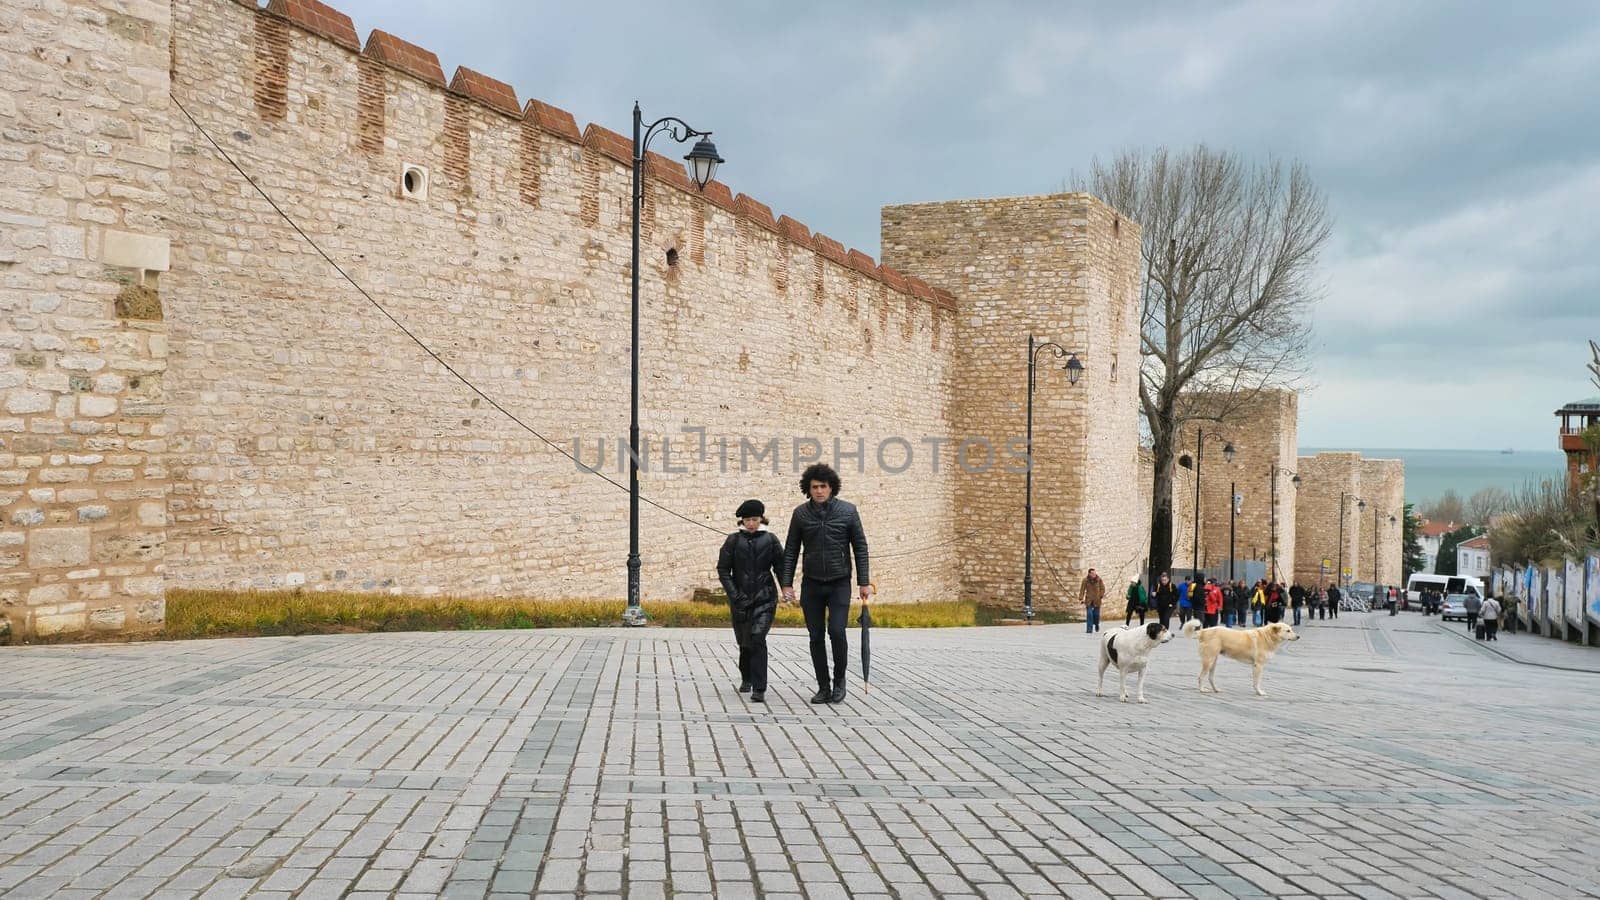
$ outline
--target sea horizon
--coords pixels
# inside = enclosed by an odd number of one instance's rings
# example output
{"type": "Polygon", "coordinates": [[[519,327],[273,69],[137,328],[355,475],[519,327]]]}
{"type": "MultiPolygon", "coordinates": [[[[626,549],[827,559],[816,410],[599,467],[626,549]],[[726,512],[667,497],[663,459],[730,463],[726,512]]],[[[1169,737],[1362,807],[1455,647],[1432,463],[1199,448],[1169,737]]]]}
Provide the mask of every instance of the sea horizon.
{"type": "Polygon", "coordinates": [[[1452,489],[1464,500],[1483,488],[1497,487],[1514,494],[1528,482],[1565,476],[1565,455],[1558,450],[1475,450],[1447,448],[1302,447],[1297,451],[1304,456],[1322,452],[1349,451],[1360,452],[1365,458],[1388,459],[1398,458],[1405,462],[1405,500],[1418,505],[1440,498],[1446,490],[1452,489]]]}

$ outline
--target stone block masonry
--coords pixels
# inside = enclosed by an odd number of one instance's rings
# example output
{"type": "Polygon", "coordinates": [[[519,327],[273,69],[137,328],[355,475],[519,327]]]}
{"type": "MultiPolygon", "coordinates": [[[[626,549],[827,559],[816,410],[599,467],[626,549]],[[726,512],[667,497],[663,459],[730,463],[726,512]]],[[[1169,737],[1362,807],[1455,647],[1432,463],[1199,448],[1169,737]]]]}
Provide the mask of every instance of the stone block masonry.
{"type": "MultiPolygon", "coordinates": [[[[1200,471],[1200,568],[1227,567],[1232,524],[1233,559],[1263,561],[1270,572],[1275,557],[1278,577],[1288,581],[1295,571],[1296,537],[1295,489],[1292,480],[1297,464],[1297,394],[1286,390],[1264,390],[1236,397],[1202,394],[1187,397],[1196,417],[1179,433],[1178,453],[1195,457],[1197,430],[1206,434],[1200,471]],[[1237,513],[1230,518],[1231,494],[1236,491],[1240,498],[1237,513]],[[1233,460],[1228,462],[1223,451],[1228,442],[1236,448],[1233,460]]],[[[1182,498],[1185,534],[1193,535],[1193,470],[1182,470],[1186,492],[1182,498]]],[[[1174,546],[1174,567],[1189,568],[1195,547],[1192,541],[1174,546]]]]}
{"type": "Polygon", "coordinates": [[[1402,460],[1364,459],[1356,452],[1326,452],[1299,458],[1298,468],[1302,481],[1298,494],[1297,525],[1300,549],[1294,575],[1304,583],[1331,584],[1340,565],[1341,495],[1342,499],[1343,567],[1347,581],[1374,582],[1372,529],[1376,512],[1378,526],[1376,583],[1398,585],[1401,575],[1401,516],[1403,512],[1404,465],[1402,460]],[[1323,559],[1331,561],[1327,574],[1320,571],[1323,559]],[[1397,522],[1391,526],[1387,520],[1392,514],[1397,522]]]}
{"type": "MultiPolygon", "coordinates": [[[[1124,584],[1141,568],[1147,541],[1144,511],[1134,503],[1144,471],[1139,457],[1137,412],[1139,228],[1114,210],[1085,193],[891,206],[882,211],[882,241],[885,260],[897,269],[949,287],[960,301],[954,352],[952,424],[956,433],[1000,445],[1026,434],[1028,337],[1054,342],[1079,355],[1086,368],[1077,386],[1069,384],[1059,359],[1040,353],[1034,409],[1034,605],[1076,608],[1078,585],[1089,567],[1097,568],[1108,585],[1124,584]]],[[[1025,479],[1019,472],[998,469],[962,478],[955,491],[964,526],[982,531],[981,551],[961,554],[963,596],[1019,608],[1023,592],[1025,479]]]]}
{"type": "MultiPolygon", "coordinates": [[[[0,603],[13,637],[158,626],[164,586],[377,590],[558,598],[622,596],[628,495],[575,465],[569,453],[625,482],[615,447],[627,437],[630,141],[465,66],[446,79],[434,53],[378,31],[363,43],[349,17],[315,0],[70,1],[6,12],[11,41],[0,45],[6,151],[0,195],[0,302],[8,315],[0,339],[0,603]],[[347,284],[241,178],[168,98],[168,91],[371,296],[474,385],[540,433],[523,431],[446,371],[347,284]]],[[[694,192],[671,154],[651,154],[642,226],[642,427],[652,463],[641,476],[645,496],[711,529],[644,507],[645,599],[678,598],[714,582],[715,550],[741,499],[762,497],[780,533],[798,493],[795,455],[840,456],[845,496],[863,507],[881,596],[890,601],[957,597],[1021,605],[1021,474],[1003,472],[1003,440],[988,471],[965,477],[954,464],[963,437],[1019,438],[1027,330],[1081,351],[1089,370],[1075,390],[1055,371],[1040,384],[1037,587],[1042,603],[1068,604],[1086,564],[1115,577],[1138,568],[1145,540],[1136,506],[1137,227],[1090,197],[1071,195],[898,208],[885,212],[885,266],[718,182],[694,192]],[[739,442],[784,448],[741,472],[739,442]],[[928,441],[943,442],[943,469],[931,472],[928,441]],[[916,462],[902,470],[896,440],[912,446],[916,462]]]]}
{"type": "Polygon", "coordinates": [[[162,273],[170,267],[167,204],[170,191],[168,69],[172,24],[166,2],[66,0],[6,5],[0,19],[0,317],[0,642],[77,631],[134,631],[158,627],[164,618],[162,581],[169,471],[164,381],[168,354],[167,330],[161,314],[162,273]]]}

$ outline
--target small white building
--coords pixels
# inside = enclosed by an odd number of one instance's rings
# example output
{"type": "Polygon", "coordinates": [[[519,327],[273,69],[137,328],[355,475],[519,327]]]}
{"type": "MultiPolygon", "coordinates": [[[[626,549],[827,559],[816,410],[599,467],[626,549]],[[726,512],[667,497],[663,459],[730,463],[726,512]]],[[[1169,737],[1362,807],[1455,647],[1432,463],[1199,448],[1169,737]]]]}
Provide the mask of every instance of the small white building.
{"type": "Polygon", "coordinates": [[[1443,537],[1458,527],[1453,523],[1437,523],[1424,519],[1419,523],[1418,540],[1423,553],[1424,561],[1422,572],[1429,574],[1435,573],[1438,555],[1443,537]]]}
{"type": "Polygon", "coordinates": [[[1488,581],[1490,574],[1490,543],[1487,536],[1480,536],[1457,544],[1457,575],[1475,577],[1488,581]]]}

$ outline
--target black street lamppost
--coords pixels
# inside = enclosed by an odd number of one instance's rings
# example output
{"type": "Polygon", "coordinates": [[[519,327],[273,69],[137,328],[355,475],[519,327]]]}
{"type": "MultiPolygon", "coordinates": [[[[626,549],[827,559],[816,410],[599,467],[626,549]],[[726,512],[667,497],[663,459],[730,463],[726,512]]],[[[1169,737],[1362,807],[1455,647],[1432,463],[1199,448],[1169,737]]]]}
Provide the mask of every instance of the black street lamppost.
{"type": "Polygon", "coordinates": [[[1230,493],[1231,497],[1230,512],[1229,568],[1229,574],[1228,579],[1231,584],[1235,579],[1235,537],[1236,517],[1242,508],[1243,495],[1237,491],[1236,482],[1230,482],[1230,493]]]}
{"type": "MultiPolygon", "coordinates": [[[[1373,508],[1374,512],[1373,541],[1373,581],[1375,588],[1378,583],[1378,541],[1379,511],[1375,503],[1373,508]]],[[[1388,521],[1391,527],[1397,522],[1396,516],[1390,515],[1388,521]]]]}
{"type": "Polygon", "coordinates": [[[1358,511],[1364,510],[1366,506],[1365,501],[1347,492],[1341,492],[1340,498],[1339,523],[1338,567],[1336,571],[1336,583],[1343,587],[1347,586],[1343,571],[1343,563],[1344,545],[1343,541],[1345,513],[1347,499],[1354,498],[1358,500],[1358,511]]]}
{"type": "MultiPolygon", "coordinates": [[[[1198,550],[1198,540],[1200,524],[1200,508],[1201,464],[1203,460],[1204,439],[1208,436],[1225,440],[1223,451],[1225,461],[1231,463],[1235,455],[1235,449],[1231,442],[1227,441],[1220,435],[1214,432],[1208,433],[1201,428],[1196,435],[1196,449],[1192,466],[1195,476],[1193,521],[1192,570],[1196,581],[1199,581],[1198,550]]],[[[1190,468],[1187,462],[1188,456],[1179,459],[1179,464],[1190,468]]]]}
{"type": "Polygon", "coordinates": [[[1271,506],[1270,516],[1271,540],[1270,554],[1271,558],[1272,580],[1276,582],[1278,578],[1277,567],[1277,555],[1278,543],[1276,525],[1276,496],[1278,479],[1281,473],[1292,475],[1291,484],[1296,489],[1302,482],[1301,477],[1294,470],[1281,469],[1274,463],[1271,467],[1270,482],[1271,506]]]}
{"type": "Polygon", "coordinates": [[[1032,536],[1032,508],[1031,499],[1033,464],[1033,400],[1036,384],[1036,362],[1039,352],[1048,349],[1055,359],[1068,358],[1062,368],[1067,374],[1069,385],[1076,385],[1085,367],[1076,355],[1054,342],[1037,342],[1031,332],[1028,337],[1028,361],[1026,446],[1027,460],[1025,497],[1024,618],[1030,625],[1034,615],[1032,600],[1031,548],[1032,536]]]}
{"type": "Polygon", "coordinates": [[[710,138],[711,132],[696,130],[676,117],[664,117],[646,126],[642,122],[641,109],[636,101],[633,112],[631,292],[631,390],[629,444],[629,555],[627,561],[627,606],[623,618],[623,625],[639,626],[646,623],[641,601],[641,558],[639,548],[639,484],[638,479],[639,435],[640,219],[644,201],[644,165],[649,142],[664,132],[679,144],[693,137],[700,138],[684,158],[689,178],[701,191],[712,180],[719,164],[723,162],[710,138]]]}

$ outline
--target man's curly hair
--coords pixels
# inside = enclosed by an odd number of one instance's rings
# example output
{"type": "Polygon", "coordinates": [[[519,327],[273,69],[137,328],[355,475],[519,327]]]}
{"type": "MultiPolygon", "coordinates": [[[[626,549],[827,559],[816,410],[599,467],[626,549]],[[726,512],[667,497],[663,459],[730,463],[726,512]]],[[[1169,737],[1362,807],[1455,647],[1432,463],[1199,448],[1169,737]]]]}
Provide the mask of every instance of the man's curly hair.
{"type": "Polygon", "coordinates": [[[802,474],[799,482],[801,493],[808,496],[811,482],[816,481],[823,481],[831,487],[831,496],[838,496],[841,488],[840,478],[836,471],[828,465],[823,463],[814,463],[806,468],[802,474]]]}

